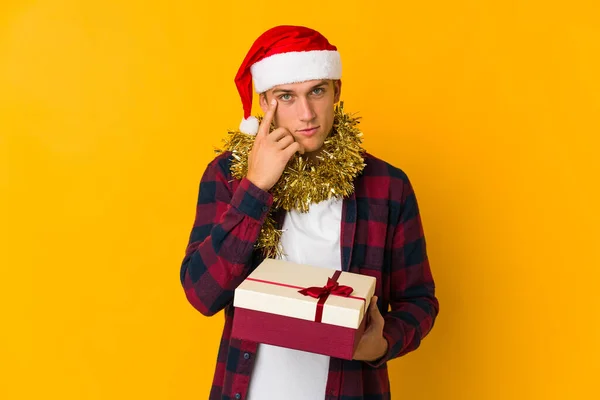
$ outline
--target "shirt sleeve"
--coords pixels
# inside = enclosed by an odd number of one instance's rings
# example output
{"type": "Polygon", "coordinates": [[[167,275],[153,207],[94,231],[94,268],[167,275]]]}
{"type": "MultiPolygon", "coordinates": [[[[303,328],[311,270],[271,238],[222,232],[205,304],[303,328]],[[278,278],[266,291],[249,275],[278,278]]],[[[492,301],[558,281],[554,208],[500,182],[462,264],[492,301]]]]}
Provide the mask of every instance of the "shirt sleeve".
{"type": "Polygon", "coordinates": [[[195,219],[180,271],[180,279],[188,301],[204,315],[209,316],[216,314],[232,301],[235,288],[241,283],[250,272],[251,268],[252,254],[262,226],[272,203],[272,196],[244,178],[233,193],[227,180],[231,179],[227,159],[221,155],[208,165],[201,179],[195,219]]]}
{"type": "Polygon", "coordinates": [[[402,193],[400,216],[393,235],[391,269],[387,278],[390,282],[389,303],[390,311],[383,315],[385,321],[383,334],[388,343],[388,349],[386,354],[378,360],[367,363],[374,367],[379,367],[391,359],[401,356],[418,348],[422,339],[430,332],[439,311],[439,302],[435,295],[435,286],[428,259],[423,228],[416,197],[412,186],[406,177],[405,184],[402,193]]]}

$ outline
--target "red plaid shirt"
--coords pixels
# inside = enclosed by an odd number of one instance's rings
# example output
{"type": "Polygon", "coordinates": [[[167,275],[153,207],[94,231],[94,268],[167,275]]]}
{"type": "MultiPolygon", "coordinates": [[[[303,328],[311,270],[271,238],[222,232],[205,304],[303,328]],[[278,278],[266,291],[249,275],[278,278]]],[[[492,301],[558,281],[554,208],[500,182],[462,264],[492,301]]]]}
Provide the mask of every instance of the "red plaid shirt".
{"type": "MultiPolygon", "coordinates": [[[[384,335],[389,344],[388,351],[381,359],[374,362],[350,361],[331,358],[325,400],[379,400],[390,399],[390,388],[386,362],[416,349],[432,328],[439,309],[434,283],[428,261],[422,226],[415,195],[406,173],[366,153],[364,171],[355,181],[355,193],[343,201],[341,236],[342,270],[377,277],[376,292],[379,310],[385,318],[384,335]]],[[[246,399],[258,344],[230,338],[234,309],[232,305],[234,290],[262,260],[261,254],[253,249],[263,223],[272,203],[272,196],[254,185],[247,179],[237,180],[232,178],[229,167],[231,153],[223,153],[209,164],[201,180],[195,220],[181,269],[180,277],[187,299],[202,315],[211,316],[224,309],[225,321],[209,400],[246,399]]],[[[276,217],[281,225],[285,213],[281,210],[276,217]]]]}

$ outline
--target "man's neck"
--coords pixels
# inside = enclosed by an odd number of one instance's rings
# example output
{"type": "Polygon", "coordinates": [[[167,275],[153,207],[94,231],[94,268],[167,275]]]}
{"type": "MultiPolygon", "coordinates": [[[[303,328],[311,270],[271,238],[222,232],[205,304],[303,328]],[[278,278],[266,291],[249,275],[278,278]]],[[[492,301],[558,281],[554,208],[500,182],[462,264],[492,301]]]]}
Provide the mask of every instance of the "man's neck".
{"type": "Polygon", "coordinates": [[[310,162],[311,164],[316,165],[320,162],[320,161],[318,157],[322,152],[322,148],[312,152],[303,154],[302,157],[310,162]]]}

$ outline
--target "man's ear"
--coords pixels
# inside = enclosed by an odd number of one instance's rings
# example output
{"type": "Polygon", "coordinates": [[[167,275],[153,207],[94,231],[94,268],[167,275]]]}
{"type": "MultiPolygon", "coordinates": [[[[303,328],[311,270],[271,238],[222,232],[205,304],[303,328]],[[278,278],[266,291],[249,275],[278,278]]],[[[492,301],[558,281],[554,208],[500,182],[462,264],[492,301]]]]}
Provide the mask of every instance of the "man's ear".
{"type": "Polygon", "coordinates": [[[339,102],[341,97],[341,95],[342,81],[338,79],[333,81],[334,91],[334,104],[339,102]]]}
{"type": "Polygon", "coordinates": [[[264,114],[267,112],[268,108],[267,93],[265,92],[259,94],[259,104],[262,110],[263,114],[264,114]]]}

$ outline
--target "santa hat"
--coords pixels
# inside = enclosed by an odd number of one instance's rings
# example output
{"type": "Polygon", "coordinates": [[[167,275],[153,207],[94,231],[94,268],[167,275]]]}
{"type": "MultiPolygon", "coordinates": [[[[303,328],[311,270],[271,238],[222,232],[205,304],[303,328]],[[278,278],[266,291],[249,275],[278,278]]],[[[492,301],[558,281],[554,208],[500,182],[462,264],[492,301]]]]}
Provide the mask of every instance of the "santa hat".
{"type": "Polygon", "coordinates": [[[329,43],[327,39],[318,32],[309,28],[300,26],[277,26],[265,32],[255,41],[241,65],[235,78],[235,82],[243,105],[244,117],[240,125],[240,130],[245,133],[257,134],[259,125],[258,120],[251,116],[252,100],[252,82],[253,80],[256,93],[262,93],[278,85],[287,84],[319,79],[341,79],[341,59],[336,47],[329,43]]]}

